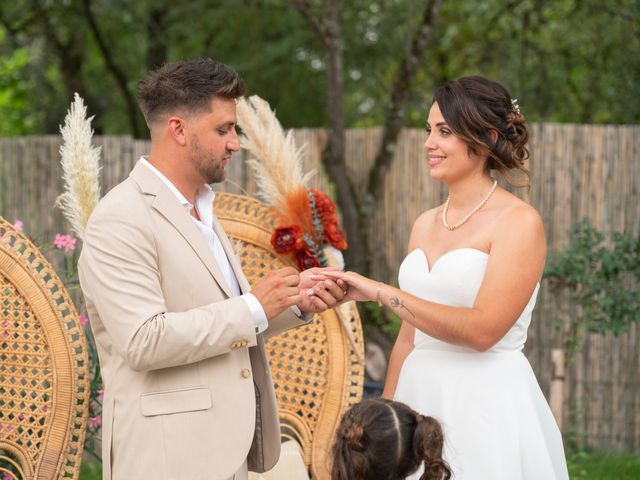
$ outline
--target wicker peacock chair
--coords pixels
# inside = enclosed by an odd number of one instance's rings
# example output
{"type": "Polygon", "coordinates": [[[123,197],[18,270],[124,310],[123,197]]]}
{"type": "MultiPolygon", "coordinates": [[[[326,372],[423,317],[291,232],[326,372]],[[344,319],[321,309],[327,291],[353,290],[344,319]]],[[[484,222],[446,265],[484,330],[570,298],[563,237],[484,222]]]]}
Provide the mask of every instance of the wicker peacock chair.
{"type": "MultiPolygon", "coordinates": [[[[278,400],[283,439],[292,439],[299,443],[302,449],[304,461],[314,479],[329,479],[328,453],[339,421],[344,411],[361,399],[364,377],[363,351],[364,346],[361,322],[353,304],[345,309],[349,312],[343,322],[335,310],[329,310],[321,315],[317,315],[311,325],[286,332],[267,341],[271,369],[278,400]],[[349,336],[355,341],[352,346],[349,336]]],[[[273,253],[270,241],[276,226],[277,218],[272,208],[253,198],[225,193],[220,193],[215,196],[214,210],[228,236],[234,241],[244,272],[251,284],[269,271],[286,266],[296,266],[292,259],[273,253]]]]}
{"type": "Polygon", "coordinates": [[[18,479],[78,479],[85,435],[89,395],[88,360],[85,339],[76,311],[64,287],[52,267],[33,244],[0,216],[0,476],[10,475],[18,479]]]}

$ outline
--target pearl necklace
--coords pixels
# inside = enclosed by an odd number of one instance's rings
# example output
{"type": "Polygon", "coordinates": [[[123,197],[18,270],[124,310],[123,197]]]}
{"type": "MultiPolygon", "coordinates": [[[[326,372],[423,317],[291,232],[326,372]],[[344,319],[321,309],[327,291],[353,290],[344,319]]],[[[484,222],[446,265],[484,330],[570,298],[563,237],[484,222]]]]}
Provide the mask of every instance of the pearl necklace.
{"type": "Polygon", "coordinates": [[[468,213],[464,217],[461,221],[454,225],[449,225],[446,219],[448,209],[450,200],[450,194],[445,203],[442,213],[442,222],[445,228],[451,231],[458,228],[468,221],[475,213],[485,205],[495,190],[498,182],[494,178],[494,182],[489,192],[480,203],[468,213]]]}

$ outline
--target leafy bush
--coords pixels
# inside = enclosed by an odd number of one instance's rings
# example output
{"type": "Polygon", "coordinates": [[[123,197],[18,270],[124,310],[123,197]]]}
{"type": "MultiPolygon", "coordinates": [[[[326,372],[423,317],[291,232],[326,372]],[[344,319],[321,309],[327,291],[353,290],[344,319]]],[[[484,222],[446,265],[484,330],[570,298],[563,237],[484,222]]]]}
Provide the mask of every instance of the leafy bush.
{"type": "Polygon", "coordinates": [[[633,235],[627,232],[613,233],[609,238],[593,227],[586,219],[572,228],[571,241],[562,251],[551,253],[543,276],[550,281],[555,295],[568,290],[572,307],[571,311],[560,313],[561,321],[570,333],[565,342],[575,347],[577,341],[585,330],[602,334],[610,331],[616,336],[628,330],[630,323],[640,320],[640,290],[638,286],[640,278],[640,235],[633,235]]]}

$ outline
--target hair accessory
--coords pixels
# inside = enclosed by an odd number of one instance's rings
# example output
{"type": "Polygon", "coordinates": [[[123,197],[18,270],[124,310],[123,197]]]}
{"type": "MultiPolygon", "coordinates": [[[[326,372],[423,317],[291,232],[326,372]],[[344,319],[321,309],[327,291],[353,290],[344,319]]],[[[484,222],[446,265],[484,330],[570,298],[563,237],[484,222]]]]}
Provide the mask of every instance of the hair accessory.
{"type": "Polygon", "coordinates": [[[513,98],[515,99],[511,99],[511,105],[513,110],[519,115],[521,115],[521,111],[519,106],[517,98],[513,98]]]}

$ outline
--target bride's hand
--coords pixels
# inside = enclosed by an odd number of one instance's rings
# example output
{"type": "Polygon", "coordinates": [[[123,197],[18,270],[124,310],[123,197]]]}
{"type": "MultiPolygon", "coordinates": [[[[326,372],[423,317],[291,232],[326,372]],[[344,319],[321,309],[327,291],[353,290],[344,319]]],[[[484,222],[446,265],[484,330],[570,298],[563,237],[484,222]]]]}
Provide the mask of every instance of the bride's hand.
{"type": "Polygon", "coordinates": [[[377,299],[378,289],[382,284],[379,282],[368,278],[354,272],[328,271],[322,273],[327,277],[343,280],[347,285],[345,300],[362,301],[374,301],[377,299]]]}

